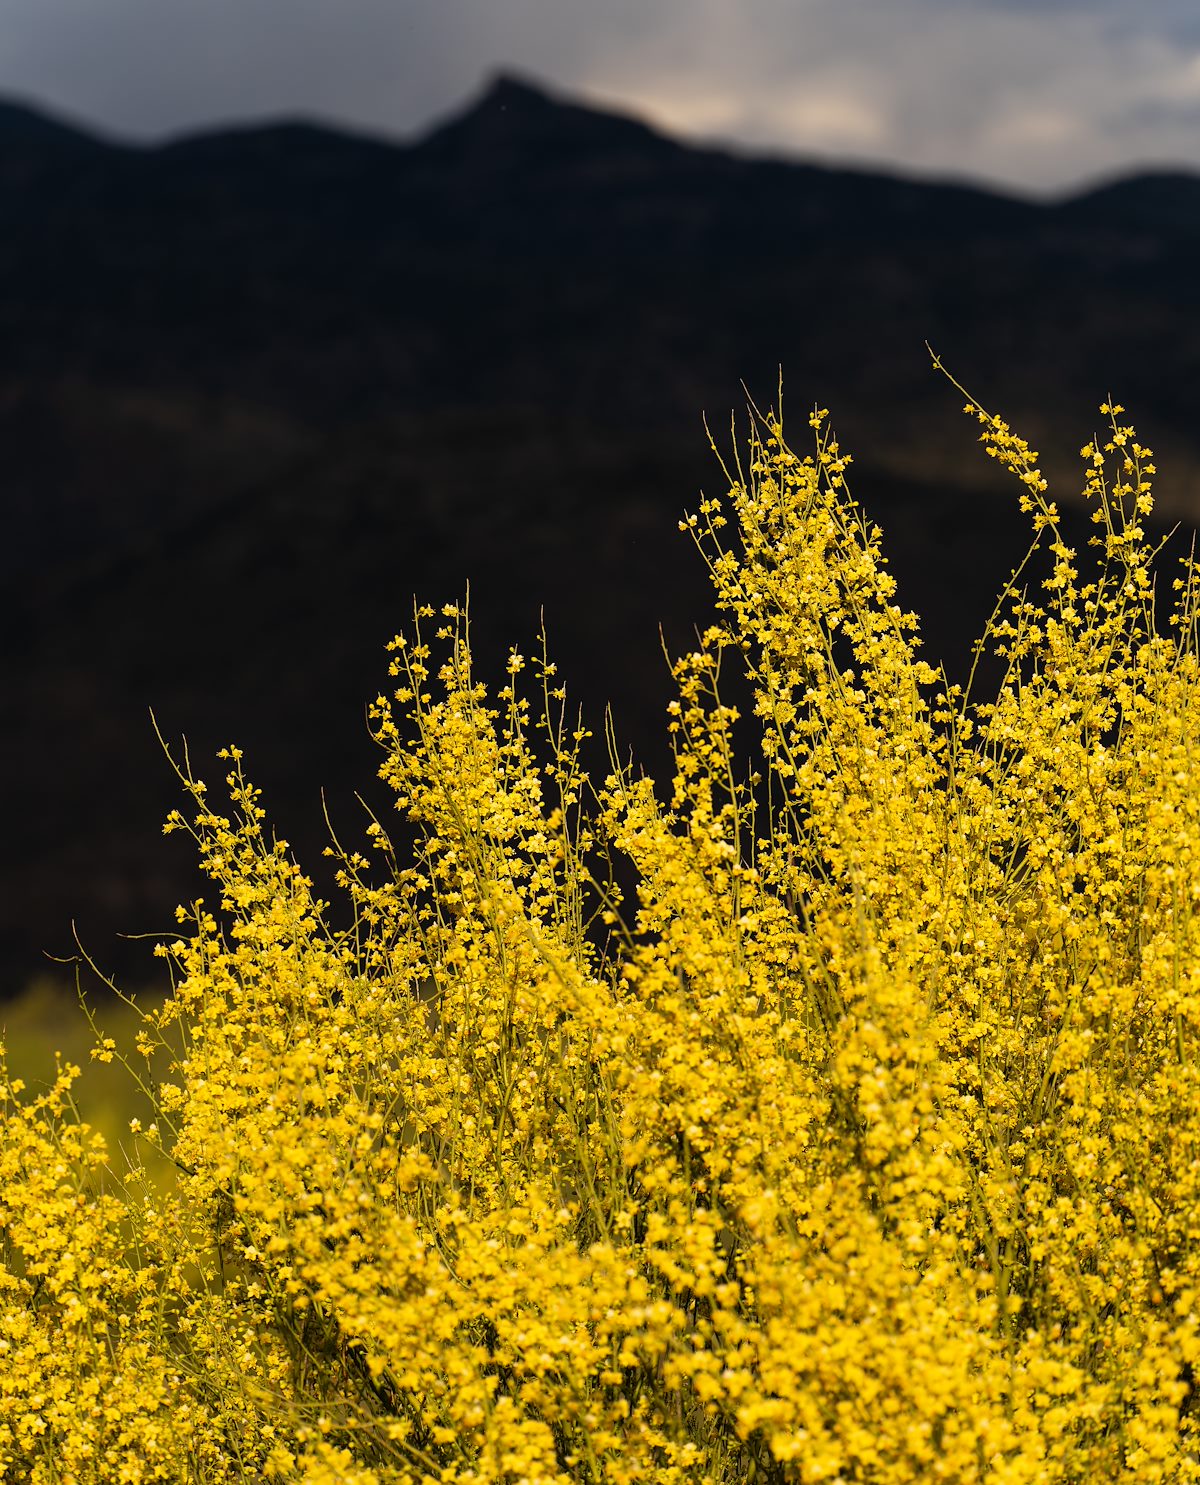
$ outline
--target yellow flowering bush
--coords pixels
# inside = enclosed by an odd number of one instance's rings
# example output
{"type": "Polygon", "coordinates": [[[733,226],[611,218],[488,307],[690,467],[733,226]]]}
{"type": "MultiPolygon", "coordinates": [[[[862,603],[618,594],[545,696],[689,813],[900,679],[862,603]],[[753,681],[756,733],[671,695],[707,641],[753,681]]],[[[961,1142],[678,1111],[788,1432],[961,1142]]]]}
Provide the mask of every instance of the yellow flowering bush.
{"type": "Polygon", "coordinates": [[[1097,535],[1086,560],[1066,545],[1032,449],[972,401],[986,452],[1016,475],[1033,542],[977,647],[1002,678],[987,702],[918,658],[918,620],[898,606],[879,540],[848,496],[845,456],[817,410],[812,453],[793,454],[775,415],[753,417],[747,454],[687,521],[715,585],[715,620],[674,664],[673,775],[664,789],[620,760],[593,786],[552,663],[511,653],[506,683],[492,695],[473,672],[466,612],[423,608],[392,646],[392,685],[371,714],[411,850],[378,818],[362,851],[333,846],[352,913],[337,927],[282,843],[272,838],[237,749],[226,752],[230,806],[219,811],[184,759],[179,772],[195,808],[167,825],[191,830],[220,902],[182,911],[168,1002],[145,1016],[135,1049],[99,1037],[95,1056],[124,1057],[157,1111],[138,1139],[172,1161],[173,1183],[118,1165],[73,1110],[71,1065],[40,1098],[5,1076],[0,1149],[0,1475],[9,1480],[599,1485],[1159,1481],[1200,1480],[1195,1369],[1200,1363],[1200,800],[1193,773],[1200,721],[1200,611],[1191,559],[1156,615],[1149,452],[1107,403],[1108,435],[1081,451],[1097,535]],[[752,715],[722,699],[731,666],[747,677],[752,715]]]}

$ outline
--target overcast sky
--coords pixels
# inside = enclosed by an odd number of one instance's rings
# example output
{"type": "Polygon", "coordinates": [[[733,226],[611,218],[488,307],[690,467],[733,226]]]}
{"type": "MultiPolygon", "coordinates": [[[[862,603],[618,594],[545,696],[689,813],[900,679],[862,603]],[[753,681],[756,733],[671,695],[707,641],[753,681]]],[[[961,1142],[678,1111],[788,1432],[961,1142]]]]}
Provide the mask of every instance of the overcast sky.
{"type": "Polygon", "coordinates": [[[119,134],[144,139],[230,122],[300,114],[409,138],[464,104],[496,68],[521,71],[563,92],[639,115],[678,135],[796,156],[893,164],[924,173],[967,176],[1036,192],[1056,190],[1142,164],[1200,165],[1200,0],[0,0],[0,90],[119,134]]]}

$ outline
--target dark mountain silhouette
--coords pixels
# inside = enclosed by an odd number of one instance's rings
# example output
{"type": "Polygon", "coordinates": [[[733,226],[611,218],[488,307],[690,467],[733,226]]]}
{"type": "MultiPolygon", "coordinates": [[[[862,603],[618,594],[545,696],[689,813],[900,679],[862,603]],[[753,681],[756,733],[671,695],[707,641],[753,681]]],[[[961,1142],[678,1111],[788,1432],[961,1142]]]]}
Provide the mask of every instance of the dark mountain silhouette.
{"type": "Polygon", "coordinates": [[[688,148],[635,121],[572,104],[518,78],[499,77],[473,105],[417,142],[399,145],[301,122],[225,131],[140,149],[100,140],[20,106],[0,107],[0,376],[5,682],[0,707],[8,786],[0,944],[4,988],[14,990],[72,947],[71,920],[99,963],[135,979],[157,972],[147,946],[115,935],[171,930],[173,905],[202,891],[187,847],[158,833],[177,791],[149,727],[150,706],[169,739],[186,733],[196,767],[219,781],[215,747],[241,742],[272,818],[319,875],[323,787],[339,833],[356,838],[359,790],[381,805],[363,707],[385,680],[384,642],[409,618],[414,593],[436,604],[461,596],[468,580],[482,666],[495,677],[509,643],[529,653],[543,610],[551,648],[598,736],[608,699],[620,733],[656,771],[664,765],[660,721],[668,690],[657,630],[677,649],[708,613],[704,570],[675,523],[721,476],[700,421],[705,410],[722,446],[744,384],[763,406],[774,401],[780,367],[796,445],[807,444],[806,411],[819,400],[856,460],[851,487],[884,528],[904,602],[924,613],[927,652],[961,673],[973,636],[1024,543],[1015,490],[981,454],[957,392],[929,367],[928,340],[962,381],[1040,446],[1062,501],[1078,486],[1077,453],[1111,388],[1161,456],[1163,509],[1193,525],[1200,507],[1200,444],[1192,407],[1200,349],[1195,263],[1200,234],[1200,181],[1188,175],[1132,177],[1050,204],[949,184],[688,148]]]}

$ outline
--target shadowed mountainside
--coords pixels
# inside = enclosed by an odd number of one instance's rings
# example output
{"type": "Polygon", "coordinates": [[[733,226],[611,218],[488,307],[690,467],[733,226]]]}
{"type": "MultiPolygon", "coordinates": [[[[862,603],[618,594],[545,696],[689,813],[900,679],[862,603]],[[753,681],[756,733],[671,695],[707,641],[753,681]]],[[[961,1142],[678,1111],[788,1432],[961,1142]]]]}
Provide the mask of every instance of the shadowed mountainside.
{"type": "Polygon", "coordinates": [[[1200,180],[1186,175],[1134,177],[1052,204],[972,188],[687,148],[634,121],[568,103],[516,78],[499,77],[466,112],[404,146],[299,123],[213,133],[146,149],[105,143],[15,105],[0,107],[0,440],[5,683],[0,720],[10,784],[0,914],[0,970],[12,991],[71,948],[71,919],[100,964],[136,979],[156,972],[148,948],[114,936],[171,930],[173,905],[201,891],[186,844],[158,833],[178,794],[149,724],[151,706],[168,740],[186,733],[196,768],[219,779],[213,749],[238,740],[275,823],[321,876],[322,789],[342,837],[358,839],[357,790],[382,806],[363,709],[385,679],[384,641],[410,617],[413,593],[438,605],[470,588],[483,671],[495,678],[509,643],[531,650],[543,605],[551,649],[598,737],[611,699],[619,735],[658,770],[667,682],[657,630],[677,649],[708,612],[705,574],[676,520],[723,480],[700,421],[705,409],[721,448],[744,382],[762,406],[773,402],[781,364],[795,447],[807,447],[806,411],[819,399],[855,458],[851,486],[885,532],[903,603],[924,613],[927,651],[961,673],[971,640],[1025,541],[1014,488],[981,455],[954,388],[929,369],[928,340],[962,381],[1041,448],[1061,501],[1078,486],[1077,453],[1111,388],[1159,455],[1163,509],[1193,526],[1200,510],[1200,445],[1191,404],[1200,354],[1195,258],[1200,235],[1200,180]]]}

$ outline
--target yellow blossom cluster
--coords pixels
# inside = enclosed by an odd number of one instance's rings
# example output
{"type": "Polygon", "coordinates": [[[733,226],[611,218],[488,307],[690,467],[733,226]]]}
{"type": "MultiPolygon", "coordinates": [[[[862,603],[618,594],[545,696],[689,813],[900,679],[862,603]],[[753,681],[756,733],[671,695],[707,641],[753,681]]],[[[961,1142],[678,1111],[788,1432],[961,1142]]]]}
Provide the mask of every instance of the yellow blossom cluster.
{"type": "Polygon", "coordinates": [[[474,674],[466,609],[422,607],[392,647],[391,685],[370,714],[405,833],[372,817],[362,852],[332,846],[350,912],[338,922],[268,826],[237,749],[228,750],[226,814],[185,762],[179,774],[195,808],[167,825],[191,831],[218,899],[181,910],[166,1007],[146,1014],[134,1049],[99,1040],[96,1056],[123,1059],[158,1111],[136,1137],[172,1161],[170,1188],[115,1164],[74,1111],[72,1066],[39,1098],[0,1074],[0,1478],[41,1482],[274,1480],[312,1485],[910,1485],[930,1481],[1039,1485],[1200,1480],[1200,787],[1200,606],[1192,561],[1156,610],[1149,452],[1107,402],[1108,434],[1081,451],[1098,536],[1087,555],[1067,546],[1034,450],[971,400],[986,453],[1015,475],[1033,539],[976,648],[1002,675],[986,702],[919,657],[918,619],[900,607],[875,529],[849,497],[846,456],[816,409],[811,453],[792,453],[777,416],[753,414],[748,449],[686,522],[715,586],[715,620],[673,664],[672,776],[661,785],[618,760],[594,783],[552,663],[514,651],[495,695],[474,674]],[[749,715],[722,698],[730,667],[746,677],[749,715]]]}

